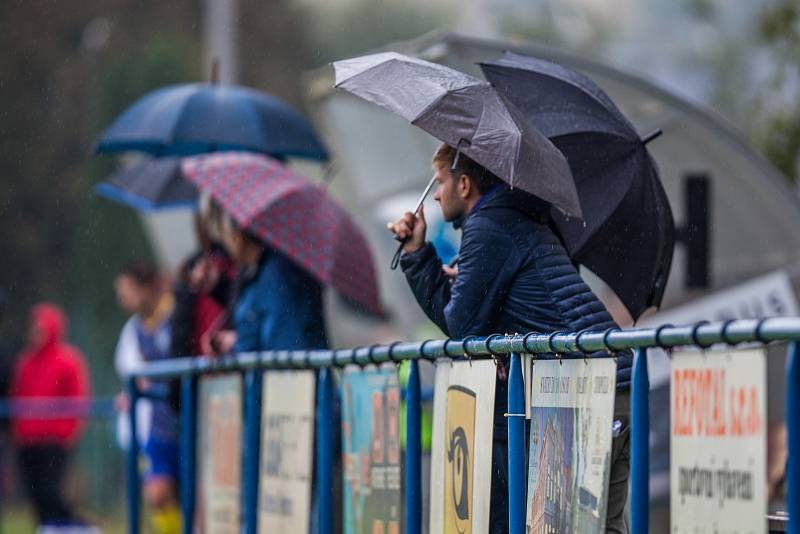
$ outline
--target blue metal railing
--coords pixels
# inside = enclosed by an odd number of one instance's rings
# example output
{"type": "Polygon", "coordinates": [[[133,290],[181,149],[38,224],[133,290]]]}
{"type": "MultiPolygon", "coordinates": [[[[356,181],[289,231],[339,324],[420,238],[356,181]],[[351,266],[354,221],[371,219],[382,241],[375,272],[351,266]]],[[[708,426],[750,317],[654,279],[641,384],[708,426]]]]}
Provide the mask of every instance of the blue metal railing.
{"type": "MultiPolygon", "coordinates": [[[[440,358],[465,359],[483,359],[511,355],[508,391],[509,522],[511,534],[524,533],[527,475],[524,417],[514,416],[525,412],[525,398],[520,354],[534,354],[538,358],[563,358],[610,357],[622,350],[635,350],[631,402],[631,479],[630,504],[632,533],[648,532],[649,486],[649,390],[646,348],[685,346],[707,347],[719,343],[730,345],[748,342],[766,343],[774,341],[790,342],[786,393],[789,452],[800,445],[800,364],[797,343],[800,339],[800,318],[772,318],[763,320],[740,320],[714,324],[704,323],[685,326],[591,332],[475,337],[464,340],[440,340],[348,349],[249,353],[219,358],[187,358],[151,363],[136,374],[140,377],[163,378],[182,378],[182,487],[183,532],[192,533],[195,491],[196,376],[226,371],[245,373],[245,420],[243,456],[246,467],[242,476],[243,532],[256,533],[257,478],[259,455],[261,388],[261,369],[319,369],[317,388],[317,441],[316,454],[318,521],[321,533],[333,532],[333,491],[334,387],[332,368],[352,364],[364,365],[411,360],[411,369],[406,387],[405,530],[408,534],[421,533],[422,486],[421,476],[419,360],[435,361],[440,358]]],[[[139,533],[140,487],[137,459],[137,446],[133,442],[128,462],[129,528],[132,534],[139,533]]],[[[790,517],[800,517],[800,462],[789,462],[787,507],[790,517]]],[[[135,379],[128,383],[132,406],[139,397],[135,379]]],[[[131,435],[135,436],[135,410],[130,410],[131,435]]],[[[800,534],[800,529],[790,519],[789,532],[800,534]]]]}

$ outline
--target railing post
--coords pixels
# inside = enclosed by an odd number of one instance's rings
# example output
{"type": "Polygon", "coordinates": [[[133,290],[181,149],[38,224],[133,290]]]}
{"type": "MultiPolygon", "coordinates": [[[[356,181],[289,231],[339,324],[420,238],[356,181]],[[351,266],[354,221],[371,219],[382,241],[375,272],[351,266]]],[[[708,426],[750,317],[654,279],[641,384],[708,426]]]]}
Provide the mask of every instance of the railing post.
{"type": "Polygon", "coordinates": [[[261,412],[263,381],[263,371],[259,369],[252,369],[245,372],[245,418],[242,477],[243,489],[242,494],[243,534],[256,534],[258,517],[258,492],[260,470],[259,466],[260,456],[261,412]]]}
{"type": "Polygon", "coordinates": [[[319,534],[330,534],[334,531],[333,518],[333,453],[334,449],[333,408],[333,384],[332,369],[323,367],[319,372],[317,390],[317,425],[318,433],[316,442],[317,494],[319,521],[319,534]]]}
{"type": "Polygon", "coordinates": [[[405,512],[406,534],[420,534],[421,530],[422,503],[421,476],[421,396],[418,360],[410,360],[409,365],[409,373],[406,388],[406,451],[405,458],[406,462],[405,499],[405,512]]]}
{"type": "Polygon", "coordinates": [[[800,355],[798,351],[798,342],[792,342],[789,346],[787,365],[786,391],[785,395],[786,403],[786,420],[788,435],[788,454],[787,477],[788,486],[787,495],[787,509],[789,517],[788,533],[793,534],[800,534],[800,490],[800,462],[794,452],[796,450],[800,451],[800,401],[800,355]]]}
{"type": "Polygon", "coordinates": [[[509,504],[509,534],[525,534],[525,518],[526,510],[525,501],[527,478],[525,442],[525,395],[521,356],[517,353],[512,353],[508,381],[508,478],[509,504]]]}
{"type": "Polygon", "coordinates": [[[646,349],[639,349],[635,351],[632,381],[631,408],[631,532],[638,534],[647,534],[649,527],[649,434],[650,430],[649,411],[649,382],[646,349]]]}
{"type": "Polygon", "coordinates": [[[187,534],[192,534],[194,529],[195,492],[196,478],[196,444],[197,422],[197,378],[193,375],[184,375],[181,380],[181,430],[180,441],[181,453],[180,494],[182,515],[182,533],[187,534]]]}
{"type": "Polygon", "coordinates": [[[140,514],[141,484],[139,470],[139,449],[136,411],[139,394],[136,384],[136,378],[132,377],[127,380],[127,391],[130,399],[128,416],[128,420],[130,431],[130,440],[127,461],[127,486],[128,510],[129,514],[128,521],[128,530],[129,534],[139,534],[140,528],[140,514]]]}

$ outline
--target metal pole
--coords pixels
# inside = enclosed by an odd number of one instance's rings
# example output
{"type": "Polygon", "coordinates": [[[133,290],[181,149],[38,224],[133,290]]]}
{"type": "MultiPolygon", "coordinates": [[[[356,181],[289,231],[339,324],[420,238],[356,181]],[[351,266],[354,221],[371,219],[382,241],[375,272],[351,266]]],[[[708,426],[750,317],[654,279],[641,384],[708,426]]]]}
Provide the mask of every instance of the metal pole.
{"type": "Polygon", "coordinates": [[[196,385],[198,380],[192,374],[182,377],[181,384],[181,472],[180,483],[182,518],[182,533],[187,534],[194,534],[194,519],[196,472],[197,395],[196,385]]]}
{"type": "Polygon", "coordinates": [[[418,361],[411,361],[406,389],[406,451],[405,458],[406,462],[405,509],[406,534],[420,534],[421,530],[422,509],[421,462],[421,394],[418,361]]]}
{"type": "Polygon", "coordinates": [[[800,447],[800,354],[798,350],[798,342],[792,342],[789,347],[789,351],[787,363],[787,377],[785,398],[786,406],[786,421],[788,433],[788,452],[787,479],[788,483],[787,500],[787,509],[789,516],[788,534],[800,534],[800,529],[798,525],[800,521],[800,463],[797,456],[792,453],[800,447]]]}
{"type": "Polygon", "coordinates": [[[525,396],[521,357],[519,353],[512,353],[508,381],[508,456],[509,534],[525,534],[525,516],[526,475],[525,426],[525,396]]]}
{"type": "Polygon", "coordinates": [[[631,407],[631,532],[639,534],[647,534],[649,527],[649,433],[650,429],[649,412],[649,382],[647,362],[647,354],[645,349],[640,349],[635,352],[632,382],[631,407]]]}
{"type": "Polygon", "coordinates": [[[136,377],[130,377],[127,382],[127,389],[130,401],[128,417],[130,432],[130,440],[127,461],[127,487],[128,509],[129,513],[128,522],[128,530],[129,534],[139,534],[140,528],[140,514],[141,484],[138,466],[139,460],[139,448],[137,428],[136,408],[139,394],[136,385],[136,377]]]}
{"type": "Polygon", "coordinates": [[[258,499],[260,447],[263,372],[259,370],[250,370],[245,373],[245,418],[243,462],[243,476],[242,507],[244,522],[242,532],[246,534],[256,534],[257,530],[258,508],[258,499]]]}
{"type": "Polygon", "coordinates": [[[324,368],[319,370],[317,393],[317,421],[318,435],[316,443],[317,481],[317,492],[320,534],[330,534],[334,533],[333,516],[333,452],[334,448],[333,407],[333,384],[332,369],[324,368]]]}

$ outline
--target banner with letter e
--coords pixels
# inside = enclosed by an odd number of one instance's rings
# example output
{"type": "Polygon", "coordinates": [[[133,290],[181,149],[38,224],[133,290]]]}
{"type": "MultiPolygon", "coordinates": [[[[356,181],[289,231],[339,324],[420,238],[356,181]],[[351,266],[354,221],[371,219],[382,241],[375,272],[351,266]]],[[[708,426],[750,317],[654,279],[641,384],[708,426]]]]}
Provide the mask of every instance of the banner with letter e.
{"type": "Polygon", "coordinates": [[[671,397],[671,533],[722,532],[729,534],[753,534],[766,532],[766,358],[764,349],[718,350],[674,352],[672,358],[671,397]]]}

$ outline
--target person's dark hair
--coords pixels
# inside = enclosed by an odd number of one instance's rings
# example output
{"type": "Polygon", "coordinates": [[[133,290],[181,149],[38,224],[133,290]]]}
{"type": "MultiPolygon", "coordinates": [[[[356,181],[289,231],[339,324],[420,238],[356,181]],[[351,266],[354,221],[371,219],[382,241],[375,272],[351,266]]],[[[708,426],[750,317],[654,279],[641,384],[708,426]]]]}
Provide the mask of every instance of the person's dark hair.
{"type": "MultiPolygon", "coordinates": [[[[483,194],[503,181],[490,171],[461,152],[459,155],[454,172],[455,177],[464,174],[469,176],[476,186],[480,194],[483,194]]],[[[456,149],[446,144],[441,144],[434,154],[432,161],[433,165],[451,167],[456,154],[456,149]]]]}
{"type": "Polygon", "coordinates": [[[157,285],[159,281],[159,271],[153,263],[143,260],[131,262],[124,266],[120,272],[120,276],[126,276],[134,280],[138,285],[149,287],[153,287],[157,285]]]}

